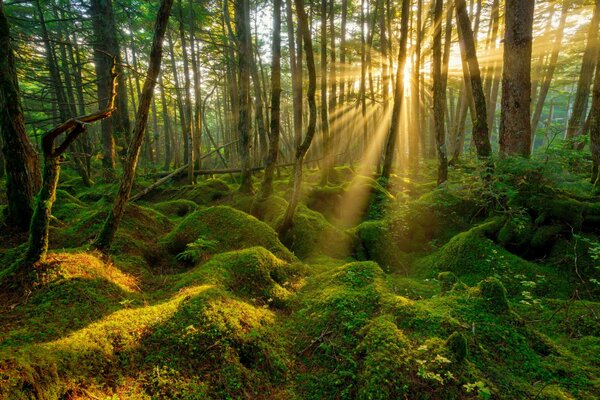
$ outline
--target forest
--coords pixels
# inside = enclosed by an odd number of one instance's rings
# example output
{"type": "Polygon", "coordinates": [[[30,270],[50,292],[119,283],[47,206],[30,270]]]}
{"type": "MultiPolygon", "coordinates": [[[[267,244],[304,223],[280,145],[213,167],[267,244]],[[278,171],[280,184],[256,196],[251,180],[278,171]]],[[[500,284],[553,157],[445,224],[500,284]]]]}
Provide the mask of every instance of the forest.
{"type": "Polygon", "coordinates": [[[600,398],[600,0],[0,0],[0,400],[102,399],[467,399],[592,400],[600,398]]]}

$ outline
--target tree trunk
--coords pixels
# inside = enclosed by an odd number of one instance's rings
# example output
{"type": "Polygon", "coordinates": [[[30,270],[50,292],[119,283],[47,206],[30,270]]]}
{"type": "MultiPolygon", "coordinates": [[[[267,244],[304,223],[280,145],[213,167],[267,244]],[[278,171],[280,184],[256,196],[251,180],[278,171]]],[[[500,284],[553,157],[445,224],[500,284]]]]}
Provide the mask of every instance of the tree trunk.
{"type": "Polygon", "coordinates": [[[272,54],[271,77],[271,88],[272,92],[271,99],[271,116],[269,138],[269,149],[266,161],[265,172],[261,192],[261,196],[264,200],[273,193],[273,175],[277,161],[279,150],[280,128],[280,106],[281,84],[281,68],[280,64],[281,54],[281,39],[280,35],[281,27],[281,0],[274,0],[273,7],[273,33],[272,54]]]}
{"type": "Polygon", "coordinates": [[[183,20],[183,12],[182,1],[179,0],[178,4],[179,18],[179,27],[181,43],[184,72],[185,107],[185,129],[183,133],[185,137],[187,137],[188,146],[187,151],[188,175],[188,183],[193,184],[195,180],[194,169],[194,156],[193,123],[193,116],[191,98],[191,83],[189,63],[183,20]]]}
{"type": "Polygon", "coordinates": [[[433,54],[432,65],[433,91],[433,113],[435,134],[438,160],[438,174],[437,183],[440,184],[447,180],[448,166],[445,143],[445,122],[444,115],[445,111],[446,93],[447,68],[442,69],[442,54],[441,43],[442,39],[441,28],[441,22],[443,10],[443,0],[435,0],[433,19],[434,28],[432,54],[433,54]]]}
{"type": "Polygon", "coordinates": [[[487,115],[486,102],[483,89],[473,33],[467,12],[465,0],[456,0],[456,15],[459,34],[459,38],[463,43],[461,50],[464,49],[463,57],[466,61],[465,80],[470,82],[473,97],[475,112],[475,116],[473,119],[473,138],[476,148],[478,158],[483,159],[488,158],[491,154],[491,147],[487,122],[487,115]]]}
{"type": "Polygon", "coordinates": [[[391,122],[390,128],[387,137],[384,152],[384,158],[381,176],[385,180],[389,179],[393,165],[397,139],[399,134],[400,123],[402,104],[404,96],[404,68],[406,57],[408,31],[409,9],[409,0],[402,0],[400,46],[398,56],[398,64],[395,82],[394,99],[394,103],[392,111],[391,122]]]}
{"type": "Polygon", "coordinates": [[[6,184],[6,190],[8,205],[6,212],[6,222],[22,230],[26,230],[32,217],[35,195],[40,186],[40,175],[38,158],[36,152],[27,135],[25,128],[23,110],[20,96],[13,49],[11,41],[8,21],[4,12],[3,4],[0,0],[0,132],[2,148],[7,177],[6,184]]]}
{"type": "MultiPolygon", "coordinates": [[[[296,149],[293,177],[293,191],[281,225],[279,228],[279,236],[284,237],[293,224],[293,218],[301,196],[303,165],[304,159],[312,142],[315,132],[317,114],[315,97],[316,87],[316,71],[313,51],[313,47],[303,0],[294,0],[298,18],[299,32],[302,38],[304,45],[309,82],[307,94],[307,98],[309,107],[309,118],[306,135],[301,143],[296,149]]],[[[297,60],[300,64],[302,60],[297,60]]]]}
{"type": "Polygon", "coordinates": [[[535,0],[506,0],[504,48],[504,67],[502,83],[501,117],[500,134],[500,156],[522,155],[526,157],[530,155],[531,145],[531,121],[530,117],[531,89],[531,63],[533,19],[535,0]]]}
{"type": "Polygon", "coordinates": [[[596,50],[596,68],[592,96],[592,104],[589,117],[590,147],[593,162],[592,175],[592,180],[595,190],[600,180],[599,168],[600,164],[600,45],[596,50]]]}
{"type": "Polygon", "coordinates": [[[532,133],[531,150],[533,151],[535,143],[535,134],[543,109],[546,98],[549,91],[550,87],[556,67],[562,42],[568,11],[568,1],[563,0],[563,5],[561,13],[561,17],[559,25],[557,29],[551,54],[543,81],[540,90],[531,123],[532,133]]]}
{"type": "Polygon", "coordinates": [[[327,0],[321,0],[321,22],[320,26],[321,30],[321,39],[320,63],[321,77],[320,81],[321,107],[321,128],[323,139],[323,147],[324,161],[322,165],[321,178],[321,184],[325,185],[329,182],[330,165],[331,163],[329,157],[331,150],[330,142],[328,106],[327,93],[328,88],[327,75],[327,0]]]}
{"type": "Polygon", "coordinates": [[[250,107],[250,71],[252,59],[252,55],[250,41],[249,16],[249,0],[235,0],[235,25],[238,56],[238,84],[239,106],[238,129],[240,137],[240,154],[242,167],[241,182],[239,191],[243,193],[252,193],[253,189],[252,178],[250,167],[250,147],[251,143],[250,130],[251,120],[250,116],[251,112],[250,107]]]}
{"type": "Polygon", "coordinates": [[[590,25],[586,47],[584,53],[572,111],[568,122],[568,126],[566,134],[566,139],[571,139],[580,134],[583,125],[586,112],[586,107],[590,91],[590,87],[593,78],[596,53],[599,46],[599,33],[598,33],[600,21],[600,0],[596,0],[593,16],[590,25]]]}
{"type": "Polygon", "coordinates": [[[166,31],[173,0],[161,0],[160,7],[158,11],[154,28],[154,34],[147,72],[136,116],[136,120],[132,140],[129,149],[123,177],[113,208],[109,213],[99,235],[92,246],[98,249],[104,251],[109,249],[124,213],[132,188],[139,156],[147,123],[149,109],[161,63],[163,49],[162,45],[166,31]]]}

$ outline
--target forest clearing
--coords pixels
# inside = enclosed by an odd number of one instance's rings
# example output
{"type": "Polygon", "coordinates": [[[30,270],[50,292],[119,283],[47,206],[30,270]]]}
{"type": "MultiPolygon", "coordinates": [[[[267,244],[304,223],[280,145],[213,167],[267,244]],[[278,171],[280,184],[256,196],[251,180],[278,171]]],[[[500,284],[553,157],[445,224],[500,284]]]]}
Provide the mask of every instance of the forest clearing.
{"type": "Polygon", "coordinates": [[[600,0],[0,0],[0,399],[468,399],[595,400],[600,393],[600,0]]]}

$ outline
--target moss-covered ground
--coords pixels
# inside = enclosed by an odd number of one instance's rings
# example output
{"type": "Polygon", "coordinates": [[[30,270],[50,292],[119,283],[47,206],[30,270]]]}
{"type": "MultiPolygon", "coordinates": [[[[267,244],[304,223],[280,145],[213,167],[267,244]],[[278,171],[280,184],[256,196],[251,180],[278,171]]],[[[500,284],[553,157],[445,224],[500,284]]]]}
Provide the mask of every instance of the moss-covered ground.
{"type": "MultiPolygon", "coordinates": [[[[424,165],[422,173],[393,176],[386,187],[372,178],[356,176],[350,167],[337,168],[331,184],[319,187],[320,172],[307,170],[305,191],[291,230],[281,238],[276,234],[289,198],[288,170],[274,183],[275,194],[266,200],[237,194],[234,182],[227,179],[208,179],[193,187],[170,183],[129,206],[108,257],[87,249],[109,209],[116,186],[101,184],[86,189],[67,173],[60,183],[51,228],[51,252],[45,261],[37,265],[33,290],[18,295],[6,288],[0,294],[0,399],[596,399],[600,397],[600,204],[582,174],[569,173],[548,161],[498,162],[493,178],[477,179],[478,166],[458,165],[451,173],[452,181],[437,189],[432,185],[434,169],[424,165]]],[[[22,253],[21,237],[4,228],[0,242],[0,277],[22,253]]],[[[138,189],[151,183],[141,179],[138,189]]]]}

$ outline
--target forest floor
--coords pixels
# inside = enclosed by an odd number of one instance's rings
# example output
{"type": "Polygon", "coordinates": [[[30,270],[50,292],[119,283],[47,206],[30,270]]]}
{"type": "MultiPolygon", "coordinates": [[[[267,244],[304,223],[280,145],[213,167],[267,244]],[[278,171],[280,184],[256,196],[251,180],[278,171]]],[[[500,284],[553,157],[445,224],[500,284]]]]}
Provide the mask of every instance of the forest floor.
{"type": "MultiPolygon", "coordinates": [[[[350,167],[336,167],[333,185],[320,186],[318,170],[307,170],[304,196],[289,233],[280,240],[275,232],[289,197],[288,170],[275,181],[275,195],[264,201],[239,194],[231,177],[202,180],[194,187],[175,182],[164,185],[128,208],[109,258],[87,250],[111,204],[117,186],[99,183],[87,189],[67,169],[61,176],[50,236],[52,249],[46,261],[37,266],[36,287],[19,298],[6,291],[0,295],[0,398],[5,399],[124,399],[153,398],[194,399],[215,398],[312,399],[335,398],[388,399],[595,399],[600,397],[600,202],[580,165],[565,167],[564,159],[499,162],[492,177],[477,180],[478,167],[464,164],[453,168],[450,182],[436,189],[432,167],[417,175],[394,176],[387,190],[373,179],[359,175],[350,167]]],[[[24,237],[12,234],[6,226],[0,239],[0,278],[22,251],[24,237]]],[[[151,183],[151,179],[140,179],[134,192],[151,183]]]]}

